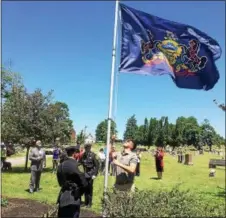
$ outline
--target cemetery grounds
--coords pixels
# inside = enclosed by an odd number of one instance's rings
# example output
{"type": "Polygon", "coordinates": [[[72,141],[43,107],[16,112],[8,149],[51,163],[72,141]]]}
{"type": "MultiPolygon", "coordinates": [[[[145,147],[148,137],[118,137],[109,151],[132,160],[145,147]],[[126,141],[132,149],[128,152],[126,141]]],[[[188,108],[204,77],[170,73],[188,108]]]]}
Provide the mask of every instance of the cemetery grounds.
{"type": "MultiPolygon", "coordinates": [[[[143,152],[141,162],[141,176],[135,178],[135,185],[140,190],[164,190],[169,191],[174,187],[178,185],[181,190],[189,190],[194,196],[201,195],[204,202],[225,205],[225,167],[217,167],[215,177],[209,177],[209,169],[208,164],[210,159],[222,159],[219,155],[206,152],[202,155],[194,155],[194,152],[191,152],[193,157],[193,165],[191,166],[185,165],[177,162],[177,156],[173,156],[167,153],[164,158],[164,167],[163,180],[160,181],[156,179],[155,163],[154,158],[150,152],[143,152]]],[[[2,216],[14,217],[18,216],[22,217],[41,216],[48,211],[56,207],[56,201],[59,191],[59,187],[56,179],[56,175],[51,173],[52,165],[51,156],[47,158],[47,166],[41,177],[41,186],[42,190],[39,193],[29,194],[27,189],[28,189],[30,178],[30,173],[23,171],[25,165],[13,167],[13,172],[3,172],[2,175],[2,216]]],[[[102,210],[102,206],[101,202],[103,190],[104,176],[99,176],[94,180],[93,206],[90,211],[82,211],[81,216],[88,217],[94,217],[100,215],[102,210]]],[[[109,189],[113,186],[115,178],[110,176],[109,177],[109,189]]],[[[93,150],[97,153],[99,147],[96,144],[93,150]]]]}

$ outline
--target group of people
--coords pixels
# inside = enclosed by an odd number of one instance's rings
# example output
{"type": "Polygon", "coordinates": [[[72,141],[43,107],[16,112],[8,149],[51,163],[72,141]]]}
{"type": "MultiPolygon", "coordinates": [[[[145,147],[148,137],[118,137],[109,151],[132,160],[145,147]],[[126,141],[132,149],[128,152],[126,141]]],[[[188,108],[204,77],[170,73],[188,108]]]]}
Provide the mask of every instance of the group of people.
{"type": "MultiPolygon", "coordinates": [[[[61,187],[57,202],[58,202],[58,217],[72,217],[74,218],[79,217],[82,197],[84,194],[85,200],[85,207],[92,207],[93,187],[93,183],[98,174],[98,172],[103,173],[105,169],[106,149],[100,149],[98,156],[93,152],[91,150],[91,144],[84,144],[84,150],[77,146],[71,146],[66,148],[64,152],[61,151],[58,146],[55,146],[53,153],[53,172],[56,172],[57,180],[60,187],[61,187]]],[[[140,175],[140,170],[141,154],[139,148],[136,152],[132,152],[136,149],[135,143],[131,140],[127,140],[123,143],[123,147],[122,151],[117,152],[114,146],[111,146],[111,150],[109,152],[109,160],[111,168],[111,172],[115,177],[115,181],[114,188],[120,191],[135,191],[134,177],[140,175]]],[[[35,145],[31,150],[29,154],[29,158],[31,161],[31,168],[30,193],[40,190],[40,181],[42,169],[46,166],[46,156],[43,148],[42,147],[41,141],[36,141],[35,145]]],[[[163,149],[158,148],[155,155],[157,175],[159,179],[161,179],[164,166],[163,163],[163,158],[164,154],[163,149]]]]}

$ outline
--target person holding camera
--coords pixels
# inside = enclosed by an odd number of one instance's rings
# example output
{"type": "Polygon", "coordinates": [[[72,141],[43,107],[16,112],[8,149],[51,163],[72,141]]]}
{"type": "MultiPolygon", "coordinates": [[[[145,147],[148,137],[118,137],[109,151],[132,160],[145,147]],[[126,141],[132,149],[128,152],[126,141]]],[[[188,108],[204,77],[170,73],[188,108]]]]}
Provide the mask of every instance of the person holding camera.
{"type": "Polygon", "coordinates": [[[162,179],[162,174],[164,170],[164,164],[163,159],[164,155],[163,148],[159,147],[158,147],[156,152],[155,157],[156,168],[158,179],[162,179]]]}

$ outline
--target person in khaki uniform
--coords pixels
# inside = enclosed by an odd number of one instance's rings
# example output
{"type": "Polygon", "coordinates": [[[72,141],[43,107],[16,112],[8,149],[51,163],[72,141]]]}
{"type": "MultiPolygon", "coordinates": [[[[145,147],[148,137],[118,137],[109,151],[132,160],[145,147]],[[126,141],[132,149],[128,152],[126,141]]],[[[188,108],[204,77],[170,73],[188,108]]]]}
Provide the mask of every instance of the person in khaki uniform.
{"type": "Polygon", "coordinates": [[[126,140],[124,144],[123,145],[123,151],[121,152],[116,153],[113,158],[113,163],[115,164],[116,168],[116,175],[115,188],[120,191],[135,191],[134,178],[136,171],[137,164],[138,160],[136,153],[131,152],[135,149],[135,143],[131,140],[126,140]]]}

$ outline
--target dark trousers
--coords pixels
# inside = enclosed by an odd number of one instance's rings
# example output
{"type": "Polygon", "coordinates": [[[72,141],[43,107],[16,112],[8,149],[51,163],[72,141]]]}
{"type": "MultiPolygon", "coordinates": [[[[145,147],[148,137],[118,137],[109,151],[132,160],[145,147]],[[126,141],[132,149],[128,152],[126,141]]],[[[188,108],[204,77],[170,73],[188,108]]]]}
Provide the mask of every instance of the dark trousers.
{"type": "Polygon", "coordinates": [[[100,161],[100,173],[102,173],[103,175],[105,168],[105,161],[100,161]]]}
{"type": "Polygon", "coordinates": [[[111,174],[112,176],[116,176],[116,166],[112,161],[111,166],[111,174]]]}
{"type": "Polygon", "coordinates": [[[137,163],[136,170],[136,176],[140,176],[140,163],[137,163]]]}
{"type": "Polygon", "coordinates": [[[63,207],[59,207],[58,210],[58,218],[79,218],[80,212],[80,205],[70,205],[63,207]]]}
{"type": "Polygon", "coordinates": [[[35,171],[33,170],[31,171],[30,186],[30,190],[33,190],[33,192],[35,188],[35,190],[39,189],[40,183],[41,173],[43,172],[39,171],[35,171]]]}
{"type": "Polygon", "coordinates": [[[91,206],[92,204],[93,188],[93,180],[91,179],[87,179],[88,185],[87,190],[85,192],[85,204],[86,206],[89,205],[91,206]]]}
{"type": "Polygon", "coordinates": [[[116,167],[112,161],[109,161],[108,169],[108,173],[112,176],[115,176],[116,174],[116,167]]]}
{"type": "Polygon", "coordinates": [[[108,164],[108,171],[110,174],[111,162],[112,161],[109,161],[108,164]]]}
{"type": "Polygon", "coordinates": [[[57,160],[53,159],[52,163],[53,161],[53,172],[56,172],[59,164],[59,160],[57,160]]]}

